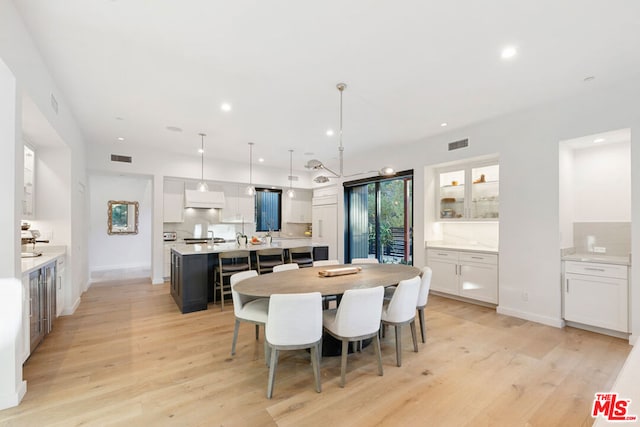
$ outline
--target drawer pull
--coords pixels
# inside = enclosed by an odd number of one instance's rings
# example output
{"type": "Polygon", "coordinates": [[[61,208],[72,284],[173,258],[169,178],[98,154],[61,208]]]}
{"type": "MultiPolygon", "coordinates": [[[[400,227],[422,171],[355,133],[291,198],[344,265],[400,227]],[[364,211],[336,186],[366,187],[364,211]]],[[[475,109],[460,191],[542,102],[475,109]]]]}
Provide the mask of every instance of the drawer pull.
{"type": "Polygon", "coordinates": [[[483,257],[477,256],[473,256],[470,258],[475,259],[479,259],[481,260],[485,258],[483,257]]]}
{"type": "Polygon", "coordinates": [[[437,253],[438,255],[443,256],[449,256],[449,254],[443,253],[437,253]]]}
{"type": "Polygon", "coordinates": [[[583,268],[586,270],[594,271],[598,271],[602,272],[606,271],[605,269],[601,268],[585,267],[583,268]]]}

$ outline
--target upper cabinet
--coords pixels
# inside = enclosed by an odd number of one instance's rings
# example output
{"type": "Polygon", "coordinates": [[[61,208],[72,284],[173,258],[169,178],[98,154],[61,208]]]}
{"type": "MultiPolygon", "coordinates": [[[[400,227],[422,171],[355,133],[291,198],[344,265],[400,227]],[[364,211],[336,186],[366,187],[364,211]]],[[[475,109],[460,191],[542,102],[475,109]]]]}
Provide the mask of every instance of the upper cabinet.
{"type": "Polygon", "coordinates": [[[312,191],[297,190],[293,199],[283,196],[283,206],[282,210],[284,222],[291,223],[302,223],[311,224],[312,220],[312,202],[311,204],[312,195],[312,191]]]}
{"type": "Polygon", "coordinates": [[[239,184],[237,185],[224,185],[225,201],[225,205],[220,214],[220,222],[225,223],[255,223],[255,197],[246,195],[242,192],[239,184]]]}
{"type": "Polygon", "coordinates": [[[35,215],[34,203],[35,185],[35,151],[25,145],[24,148],[24,175],[23,186],[22,209],[22,219],[33,219],[35,215]]]}
{"type": "Polygon", "coordinates": [[[439,180],[436,204],[438,210],[435,216],[442,220],[485,220],[494,221],[498,219],[499,207],[499,167],[497,160],[489,163],[475,163],[439,170],[437,175],[439,180]]]}
{"type": "Polygon", "coordinates": [[[177,223],[184,222],[184,182],[175,180],[164,180],[163,221],[169,223],[177,223]]]}

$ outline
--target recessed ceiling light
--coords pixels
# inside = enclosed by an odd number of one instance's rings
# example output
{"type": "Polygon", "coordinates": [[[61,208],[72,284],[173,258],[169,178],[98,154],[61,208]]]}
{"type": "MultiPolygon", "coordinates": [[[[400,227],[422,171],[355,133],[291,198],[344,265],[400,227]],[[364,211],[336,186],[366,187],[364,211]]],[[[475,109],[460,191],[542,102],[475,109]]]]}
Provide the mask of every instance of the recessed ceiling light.
{"type": "Polygon", "coordinates": [[[221,106],[221,110],[226,112],[231,111],[232,108],[230,104],[226,103],[222,103],[221,106]]]}
{"type": "Polygon", "coordinates": [[[328,129],[326,132],[327,137],[328,136],[332,136],[334,135],[334,131],[332,129],[328,129]]]}
{"type": "Polygon", "coordinates": [[[117,140],[119,141],[123,141],[126,139],[123,137],[117,137],[117,140]]]}
{"type": "Polygon", "coordinates": [[[201,148],[199,148],[198,151],[199,154],[203,154],[204,152],[205,151],[201,148]]]}
{"type": "Polygon", "coordinates": [[[175,126],[166,126],[166,130],[174,132],[182,132],[182,128],[175,126]]]}
{"type": "Polygon", "coordinates": [[[304,155],[307,156],[311,156],[315,154],[312,152],[305,152],[304,155]]]}
{"type": "Polygon", "coordinates": [[[507,46],[502,50],[501,54],[501,58],[504,59],[510,59],[516,56],[517,52],[517,49],[513,46],[507,46]]]}
{"type": "Polygon", "coordinates": [[[263,158],[259,158],[258,161],[262,163],[263,162],[266,160],[263,158]]]}
{"type": "Polygon", "coordinates": [[[593,141],[595,143],[600,143],[605,142],[605,139],[603,138],[598,138],[593,141]]]}
{"type": "Polygon", "coordinates": [[[449,124],[446,122],[444,122],[440,124],[441,127],[445,127],[449,124]]]}

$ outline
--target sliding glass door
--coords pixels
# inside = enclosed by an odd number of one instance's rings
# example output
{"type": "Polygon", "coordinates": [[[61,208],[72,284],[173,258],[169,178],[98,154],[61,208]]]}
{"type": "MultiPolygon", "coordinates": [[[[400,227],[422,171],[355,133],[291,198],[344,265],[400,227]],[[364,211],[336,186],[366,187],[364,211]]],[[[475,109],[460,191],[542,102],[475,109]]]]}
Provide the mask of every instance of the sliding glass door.
{"type": "Polygon", "coordinates": [[[347,223],[347,229],[345,247],[346,262],[350,262],[354,258],[375,258],[384,263],[399,263],[412,264],[412,237],[413,211],[412,207],[413,183],[412,171],[408,171],[399,174],[392,178],[376,178],[345,183],[345,204],[347,223]]]}

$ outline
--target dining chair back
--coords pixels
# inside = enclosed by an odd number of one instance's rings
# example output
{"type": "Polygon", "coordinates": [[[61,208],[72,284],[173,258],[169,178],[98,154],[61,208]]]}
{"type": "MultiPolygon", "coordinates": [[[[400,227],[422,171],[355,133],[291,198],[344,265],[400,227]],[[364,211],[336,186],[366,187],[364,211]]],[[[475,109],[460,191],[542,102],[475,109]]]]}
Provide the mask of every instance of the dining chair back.
{"type": "Polygon", "coordinates": [[[256,262],[257,266],[258,274],[268,273],[273,271],[273,267],[275,266],[284,264],[284,250],[281,248],[270,248],[266,249],[256,250],[256,262]]]}
{"type": "Polygon", "coordinates": [[[291,270],[299,269],[299,265],[295,263],[287,263],[289,264],[285,264],[274,266],[273,268],[273,272],[276,273],[284,271],[291,270]]]}
{"type": "Polygon", "coordinates": [[[240,322],[247,322],[255,324],[255,330],[256,340],[259,340],[259,327],[266,324],[269,300],[268,298],[258,298],[245,296],[235,291],[236,284],[243,280],[258,276],[256,270],[250,270],[234,274],[230,276],[230,282],[235,318],[235,322],[231,353],[232,357],[235,353],[240,322]]]}
{"type": "Polygon", "coordinates": [[[270,298],[265,333],[267,345],[270,352],[269,375],[267,389],[267,397],[271,399],[273,392],[275,375],[278,359],[278,352],[282,350],[310,349],[311,358],[316,388],[317,393],[321,391],[320,374],[319,370],[322,335],[322,301],[320,292],[297,294],[272,294],[270,298]]]}
{"type": "Polygon", "coordinates": [[[215,270],[214,279],[214,283],[213,302],[216,303],[216,293],[218,289],[220,293],[221,311],[224,307],[224,296],[231,294],[231,287],[225,283],[225,278],[242,271],[246,271],[251,269],[250,255],[249,251],[243,250],[224,252],[218,254],[218,265],[215,270]]]}
{"type": "Polygon", "coordinates": [[[298,264],[301,268],[313,266],[313,246],[302,246],[302,247],[289,248],[289,262],[298,264]]]}
{"type": "Polygon", "coordinates": [[[423,343],[427,342],[426,341],[426,332],[424,315],[424,311],[428,301],[430,286],[432,275],[432,269],[429,267],[424,267],[422,270],[421,284],[419,290],[416,308],[417,308],[421,333],[421,338],[423,343]]]}
{"type": "Polygon", "coordinates": [[[379,262],[379,260],[375,258],[354,258],[351,260],[351,264],[378,264],[379,262]]]}
{"type": "Polygon", "coordinates": [[[345,383],[346,369],[349,341],[359,341],[369,338],[374,338],[374,347],[377,354],[379,375],[383,375],[382,361],[378,334],[380,327],[384,291],[383,287],[379,287],[347,290],[343,295],[337,310],[324,310],[323,315],[323,324],[325,329],[329,334],[342,341],[341,368],[341,377],[340,386],[344,387],[345,383]]]}
{"type": "Polygon", "coordinates": [[[395,328],[396,350],[397,366],[401,366],[401,338],[402,326],[406,324],[410,324],[414,347],[414,352],[418,351],[415,326],[416,305],[421,281],[420,277],[417,276],[411,279],[400,281],[390,301],[382,310],[382,321],[383,325],[393,325],[395,328]]]}
{"type": "Polygon", "coordinates": [[[336,259],[332,259],[334,260],[323,260],[313,261],[313,267],[319,267],[326,266],[339,265],[339,261],[336,259]]]}

